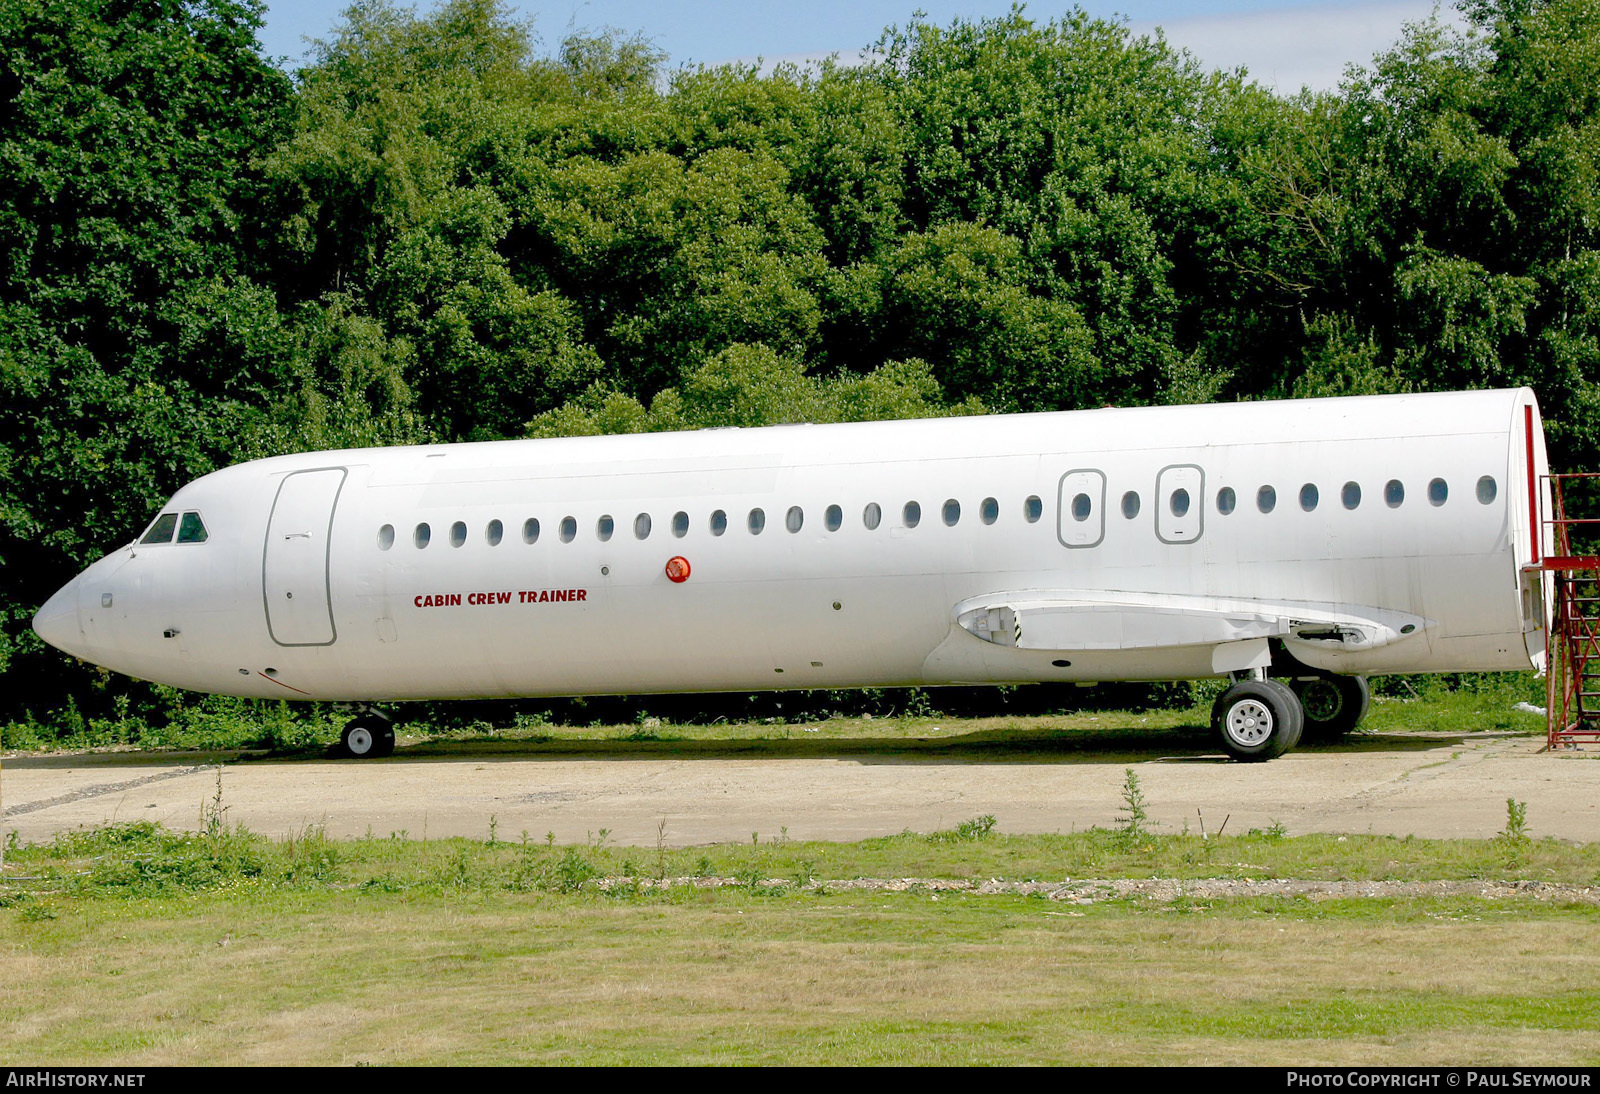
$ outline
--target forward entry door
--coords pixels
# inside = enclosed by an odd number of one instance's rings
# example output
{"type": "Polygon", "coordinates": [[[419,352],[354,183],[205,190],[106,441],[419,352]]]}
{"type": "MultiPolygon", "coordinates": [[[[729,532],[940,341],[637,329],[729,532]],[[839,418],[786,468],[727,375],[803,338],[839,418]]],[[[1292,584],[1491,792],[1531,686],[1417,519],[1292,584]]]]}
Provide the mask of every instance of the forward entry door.
{"type": "Polygon", "coordinates": [[[263,593],[269,632],[274,641],[283,646],[331,645],[337,637],[331,608],[330,571],[331,532],[334,512],[346,474],[345,468],[327,468],[291,473],[280,484],[267,529],[263,565],[263,593]]]}

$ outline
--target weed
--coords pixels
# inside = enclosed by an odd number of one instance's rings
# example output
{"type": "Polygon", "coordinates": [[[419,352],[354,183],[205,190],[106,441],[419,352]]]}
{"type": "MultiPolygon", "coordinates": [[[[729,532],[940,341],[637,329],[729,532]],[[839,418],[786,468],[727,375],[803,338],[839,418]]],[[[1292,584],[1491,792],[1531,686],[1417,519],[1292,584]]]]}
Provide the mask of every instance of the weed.
{"type": "Polygon", "coordinates": [[[575,892],[583,888],[585,884],[600,876],[602,871],[589,857],[575,847],[570,847],[557,863],[553,875],[548,881],[546,887],[558,892],[566,893],[575,892]]]}
{"type": "Polygon", "coordinates": [[[1527,828],[1527,806],[1525,802],[1520,802],[1508,797],[1506,802],[1507,808],[1507,819],[1505,827],[1497,836],[1504,843],[1526,844],[1529,840],[1527,828]]]}
{"type": "Polygon", "coordinates": [[[222,781],[223,765],[219,763],[217,767],[215,792],[211,802],[202,805],[201,828],[208,839],[217,839],[226,832],[225,815],[228,807],[223,805],[223,788],[222,781]]]}
{"type": "Polygon", "coordinates": [[[1520,867],[1531,842],[1528,832],[1526,803],[1507,797],[1507,818],[1505,827],[1495,838],[1506,867],[1512,869],[1520,867]]]}
{"type": "Polygon", "coordinates": [[[1148,829],[1149,818],[1146,808],[1146,800],[1143,794],[1136,771],[1127,767],[1121,794],[1125,811],[1117,817],[1118,829],[1124,843],[1131,846],[1146,841],[1151,834],[1148,829]]]}
{"type": "Polygon", "coordinates": [[[989,835],[997,823],[996,818],[993,814],[985,814],[960,823],[954,829],[931,832],[926,838],[929,843],[971,842],[983,839],[989,835]]]}
{"type": "Polygon", "coordinates": [[[23,922],[32,923],[46,922],[57,918],[57,913],[48,905],[37,902],[28,902],[21,907],[17,917],[23,922]]]}

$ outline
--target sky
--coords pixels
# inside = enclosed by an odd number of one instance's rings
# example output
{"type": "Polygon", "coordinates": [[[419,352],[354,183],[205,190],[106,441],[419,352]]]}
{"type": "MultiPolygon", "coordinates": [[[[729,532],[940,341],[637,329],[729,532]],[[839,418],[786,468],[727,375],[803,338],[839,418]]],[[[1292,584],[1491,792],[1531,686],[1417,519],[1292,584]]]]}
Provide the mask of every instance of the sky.
{"type": "MultiPolygon", "coordinates": [[[[530,18],[545,50],[554,49],[570,30],[613,28],[642,35],[668,54],[668,67],[738,61],[805,61],[835,54],[848,61],[877,39],[886,26],[906,23],[919,9],[935,24],[1003,15],[1012,7],[1010,0],[813,0],[783,4],[753,0],[568,0],[558,3],[530,1],[508,4],[521,17],[530,18]]],[[[1125,18],[1136,33],[1148,33],[1160,26],[1171,44],[1186,49],[1209,67],[1230,69],[1242,66],[1259,82],[1283,92],[1336,89],[1348,63],[1364,64],[1398,39],[1403,23],[1426,19],[1435,7],[1431,0],[1083,0],[1078,4],[1096,18],[1125,18]]],[[[289,58],[289,69],[306,53],[307,39],[326,38],[339,21],[340,5],[303,0],[269,0],[262,43],[269,56],[289,58]]],[[[1074,4],[1058,1],[1028,3],[1026,16],[1041,24],[1069,12],[1074,4]]],[[[1440,17],[1459,22],[1459,16],[1445,4],[1440,17]]],[[[434,6],[425,0],[415,8],[424,13],[434,6]]]]}

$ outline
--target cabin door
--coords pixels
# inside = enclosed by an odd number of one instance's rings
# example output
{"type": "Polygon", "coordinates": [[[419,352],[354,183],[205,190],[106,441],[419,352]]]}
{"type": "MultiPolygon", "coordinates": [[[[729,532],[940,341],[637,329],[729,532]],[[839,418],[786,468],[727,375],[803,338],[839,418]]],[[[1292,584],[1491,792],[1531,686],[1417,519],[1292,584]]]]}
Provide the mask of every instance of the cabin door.
{"type": "Polygon", "coordinates": [[[345,468],[326,468],[292,473],[281,482],[269,520],[264,549],[263,570],[263,594],[269,632],[276,644],[287,646],[331,645],[337,637],[332,612],[329,574],[331,535],[334,511],[346,474],[345,468]]]}

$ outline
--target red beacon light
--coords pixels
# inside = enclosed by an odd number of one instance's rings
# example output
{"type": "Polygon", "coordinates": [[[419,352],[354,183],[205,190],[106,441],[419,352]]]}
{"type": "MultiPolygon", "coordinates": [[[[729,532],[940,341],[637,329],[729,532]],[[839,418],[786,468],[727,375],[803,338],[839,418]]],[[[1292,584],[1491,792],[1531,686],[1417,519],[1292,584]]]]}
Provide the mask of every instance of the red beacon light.
{"type": "Polygon", "coordinates": [[[666,562],[665,571],[666,575],[673,583],[683,583],[690,577],[691,567],[687,559],[681,556],[674,556],[666,562]]]}

